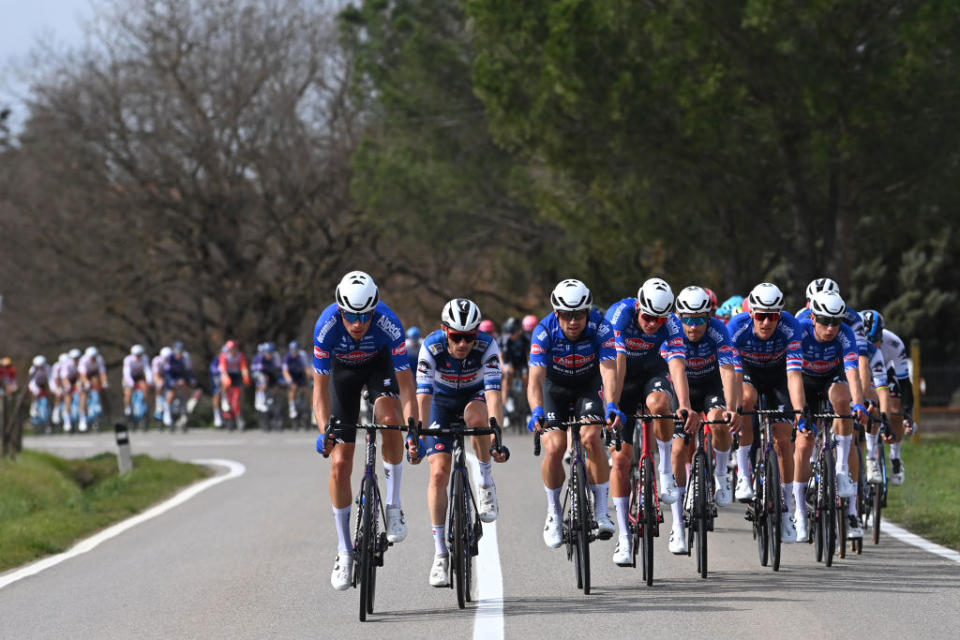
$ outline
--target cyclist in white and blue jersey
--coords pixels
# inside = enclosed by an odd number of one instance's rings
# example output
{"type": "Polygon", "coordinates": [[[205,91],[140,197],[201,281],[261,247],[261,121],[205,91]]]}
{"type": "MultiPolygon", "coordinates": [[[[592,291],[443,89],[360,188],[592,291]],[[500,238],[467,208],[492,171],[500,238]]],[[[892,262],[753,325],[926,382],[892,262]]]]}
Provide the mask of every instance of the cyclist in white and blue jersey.
{"type": "MultiPolygon", "coordinates": [[[[614,330],[614,341],[617,352],[617,387],[607,394],[610,401],[617,402],[625,415],[624,442],[621,451],[612,453],[611,491],[617,514],[619,537],[613,560],[618,566],[632,565],[631,540],[628,523],[630,480],[637,409],[644,407],[653,414],[668,414],[674,411],[687,411],[685,430],[691,434],[699,425],[699,415],[691,409],[687,380],[683,331],[677,317],[673,315],[674,295],[668,284],[660,278],[650,278],[639,288],[637,298],[626,298],[611,306],[606,315],[614,330]]],[[[675,516],[682,507],[681,491],[674,475],[672,444],[675,423],[671,420],[656,420],[654,428],[659,454],[658,472],[660,497],[663,502],[674,506],[675,516]]],[[[670,552],[686,554],[686,539],[681,535],[682,519],[675,519],[669,542],[670,552]]]]}
{"type": "MultiPolygon", "coordinates": [[[[803,356],[802,371],[805,397],[811,402],[824,393],[836,412],[845,414],[851,406],[861,422],[865,421],[867,412],[860,382],[856,338],[852,329],[845,324],[845,303],[836,291],[821,291],[814,294],[810,304],[811,318],[798,322],[798,328],[803,356]]],[[[837,495],[842,498],[850,498],[849,525],[848,537],[855,538],[863,536],[856,510],[857,485],[850,472],[849,463],[853,437],[853,422],[848,419],[834,419],[833,430],[837,444],[836,465],[837,495]]],[[[808,532],[808,523],[805,496],[806,486],[811,473],[810,460],[814,445],[814,432],[797,433],[795,450],[794,494],[797,541],[806,541],[808,532]]]]}
{"type": "MultiPolygon", "coordinates": [[[[871,371],[871,387],[864,390],[865,398],[873,404],[870,408],[872,416],[878,418],[882,414],[890,415],[891,409],[891,398],[888,383],[887,367],[881,350],[874,344],[868,342],[868,355],[871,371]]],[[[875,423],[872,430],[866,430],[866,454],[865,458],[866,478],[868,483],[879,484],[883,482],[877,457],[877,441],[880,424],[875,423]]]]}
{"type": "MultiPolygon", "coordinates": [[[[345,275],[336,288],[336,301],[322,312],[315,326],[314,339],[314,377],[313,408],[321,435],[317,443],[318,450],[330,452],[329,431],[333,426],[339,445],[333,450],[329,490],[338,534],[338,557],[331,576],[331,583],[336,590],[344,590],[352,584],[353,560],[350,533],[351,477],[362,388],[366,385],[379,424],[399,425],[409,418],[418,419],[413,377],[406,355],[403,326],[393,311],[380,300],[379,291],[372,278],[364,272],[354,271],[345,275]]],[[[385,495],[388,542],[401,542],[407,534],[400,496],[403,447],[401,431],[382,431],[383,466],[387,485],[385,495]]]]}
{"type": "MultiPolygon", "coordinates": [[[[732,500],[732,490],[727,465],[732,444],[732,433],[738,417],[732,409],[739,405],[740,385],[737,373],[742,374],[741,362],[723,320],[712,316],[712,302],[706,290],[697,286],[690,286],[679,292],[676,302],[676,313],[683,327],[686,356],[686,372],[691,405],[694,411],[706,414],[708,420],[728,420],[729,426],[717,424],[711,430],[716,461],[714,466],[717,505],[728,505],[732,500]]],[[[685,464],[676,463],[689,461],[694,445],[692,439],[682,459],[674,462],[678,485],[684,487],[686,483],[685,464]]],[[[681,440],[674,440],[674,449],[679,448],[681,440]]]]}
{"type": "MultiPolygon", "coordinates": [[[[565,477],[563,458],[567,445],[564,423],[596,416],[604,423],[608,414],[620,414],[617,405],[611,402],[605,408],[603,390],[616,386],[616,355],[612,328],[599,312],[591,309],[592,295],[584,283],[575,279],[566,279],[558,283],[551,294],[553,312],[541,319],[531,333],[527,397],[532,414],[527,429],[541,431],[544,456],[540,469],[547,499],[547,510],[543,538],[547,547],[556,548],[563,543],[561,493],[565,477]]],[[[609,466],[600,435],[600,427],[592,420],[590,426],[581,427],[581,438],[586,454],[587,479],[593,494],[599,539],[609,539],[614,534],[614,526],[609,514],[609,466]]]]}
{"type": "Polygon", "coordinates": [[[307,383],[306,372],[308,367],[307,354],[301,349],[298,340],[293,340],[288,345],[288,350],[282,360],[282,374],[288,386],[288,409],[290,418],[295,420],[298,416],[296,401],[296,395],[299,389],[305,388],[307,383]]]}
{"type": "MultiPolygon", "coordinates": [[[[445,519],[448,499],[447,493],[452,464],[453,437],[449,436],[429,436],[430,428],[447,428],[461,419],[467,427],[487,427],[492,416],[502,425],[503,411],[500,392],[501,378],[499,351],[496,338],[478,329],[482,317],[478,306],[470,299],[456,298],[447,302],[441,313],[441,328],[431,333],[421,344],[417,367],[417,399],[420,416],[429,416],[429,426],[424,432],[425,450],[408,438],[408,451],[412,462],[416,465],[425,454],[429,460],[431,472],[428,491],[428,501],[435,546],[435,554],[429,575],[429,584],[436,587],[448,586],[449,554],[446,545],[445,519]]],[[[473,436],[472,442],[480,470],[478,515],[483,522],[494,522],[498,514],[496,490],[492,475],[492,461],[504,462],[505,454],[490,455],[492,436],[473,436]]]]}
{"type": "MultiPolygon", "coordinates": [[[[802,370],[803,355],[796,320],[790,313],[783,311],[784,299],[782,291],[773,283],[760,283],[753,288],[748,297],[750,311],[733,316],[727,326],[732,341],[740,356],[743,370],[742,405],[745,410],[753,411],[762,393],[768,409],[778,409],[787,413],[805,406],[802,370]]],[[[787,543],[797,542],[797,535],[791,505],[794,494],[794,448],[791,438],[794,425],[784,419],[774,419],[773,424],[774,444],[779,461],[784,502],[790,508],[782,514],[781,539],[787,543]]],[[[750,452],[755,435],[751,420],[738,424],[741,439],[737,455],[739,472],[735,496],[738,501],[746,502],[754,498],[750,452]]],[[[807,429],[806,420],[798,416],[795,423],[800,433],[807,429]]]]}

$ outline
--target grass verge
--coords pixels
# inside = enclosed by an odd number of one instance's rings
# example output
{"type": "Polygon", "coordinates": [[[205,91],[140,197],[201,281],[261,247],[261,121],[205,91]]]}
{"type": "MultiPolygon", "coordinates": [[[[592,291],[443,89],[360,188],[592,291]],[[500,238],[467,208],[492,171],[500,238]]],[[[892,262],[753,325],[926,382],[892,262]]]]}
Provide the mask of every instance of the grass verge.
{"type": "Polygon", "coordinates": [[[117,460],[114,454],[104,453],[88,459],[66,459],[35,451],[24,451],[16,461],[0,460],[0,572],[18,566],[43,556],[67,550],[78,540],[141,511],[174,493],[178,489],[210,475],[210,470],[199,466],[168,459],[157,460],[145,455],[134,456],[134,471],[122,476],[118,475],[117,460]]]}
{"type": "Polygon", "coordinates": [[[923,434],[919,443],[908,442],[904,444],[902,454],[905,466],[906,480],[903,486],[890,488],[888,496],[888,507],[883,514],[886,518],[903,526],[915,533],[955,550],[960,550],[960,455],[960,434],[923,434]]]}

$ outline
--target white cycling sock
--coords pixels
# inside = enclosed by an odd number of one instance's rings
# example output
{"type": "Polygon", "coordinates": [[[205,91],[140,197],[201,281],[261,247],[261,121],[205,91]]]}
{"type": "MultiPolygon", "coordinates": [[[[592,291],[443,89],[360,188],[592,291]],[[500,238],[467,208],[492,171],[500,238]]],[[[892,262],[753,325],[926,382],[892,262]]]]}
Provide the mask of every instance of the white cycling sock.
{"type": "Polygon", "coordinates": [[[791,482],[792,483],[781,483],[783,500],[788,514],[792,514],[795,509],[795,496],[794,489],[795,483],[791,482]]]}
{"type": "Polygon", "coordinates": [[[890,445],[890,451],[891,451],[890,455],[891,459],[900,459],[901,453],[902,442],[897,442],[890,445]]]}
{"type": "Polygon", "coordinates": [[[442,524],[439,525],[435,524],[431,526],[435,542],[435,554],[447,554],[448,552],[446,544],[444,532],[445,526],[442,524]]]}
{"type": "Polygon", "coordinates": [[[383,463],[386,485],[386,506],[392,506],[401,507],[400,489],[401,485],[403,464],[392,464],[385,461],[383,463]]]}
{"type": "Polygon", "coordinates": [[[738,475],[746,478],[749,484],[751,475],[750,460],[750,445],[742,445],[737,449],[738,471],[738,475]]]}
{"type": "Polygon", "coordinates": [[[795,505],[796,505],[795,510],[806,517],[807,511],[807,507],[805,495],[807,484],[806,482],[793,482],[793,494],[795,505]]]}
{"type": "Polygon", "coordinates": [[[629,495],[622,497],[613,497],[614,504],[616,513],[619,532],[621,538],[629,537],[630,533],[629,524],[629,495]]]}
{"type": "Polygon", "coordinates": [[[595,507],[595,513],[596,517],[600,517],[602,515],[608,514],[609,510],[608,501],[610,483],[608,481],[604,483],[595,485],[591,484],[590,487],[594,495],[595,507]]]}
{"type": "Polygon", "coordinates": [[[671,505],[675,529],[678,525],[683,523],[683,506],[685,490],[685,487],[679,487],[678,496],[677,501],[671,505]]]}
{"type": "Polygon", "coordinates": [[[350,541],[350,519],[351,505],[340,509],[333,507],[333,510],[338,537],[338,552],[342,554],[352,555],[352,547],[350,541]]]}
{"type": "Polygon", "coordinates": [[[849,469],[849,458],[852,445],[852,435],[836,435],[837,445],[838,445],[836,471],[839,473],[848,473],[849,469]]]}
{"type": "Polygon", "coordinates": [[[867,434],[866,438],[866,442],[867,458],[877,460],[877,450],[878,434],[867,434]]]}
{"type": "Polygon", "coordinates": [[[714,471],[716,476],[720,477],[725,476],[728,472],[728,463],[730,454],[730,450],[722,451],[714,448],[716,464],[714,471]]]}
{"type": "Polygon", "coordinates": [[[857,494],[859,490],[859,486],[855,486],[855,491],[854,495],[848,501],[848,515],[857,516],[857,494]]]}
{"type": "Polygon", "coordinates": [[[481,485],[488,486],[493,485],[492,472],[493,461],[492,459],[485,462],[478,460],[481,478],[481,485]]]}
{"type": "Polygon", "coordinates": [[[671,454],[672,456],[672,440],[664,441],[657,439],[657,442],[659,454],[658,471],[664,474],[670,474],[673,470],[671,454]]]}
{"type": "Polygon", "coordinates": [[[561,488],[552,489],[545,487],[547,498],[549,512],[559,516],[561,512],[560,497],[561,488]]]}

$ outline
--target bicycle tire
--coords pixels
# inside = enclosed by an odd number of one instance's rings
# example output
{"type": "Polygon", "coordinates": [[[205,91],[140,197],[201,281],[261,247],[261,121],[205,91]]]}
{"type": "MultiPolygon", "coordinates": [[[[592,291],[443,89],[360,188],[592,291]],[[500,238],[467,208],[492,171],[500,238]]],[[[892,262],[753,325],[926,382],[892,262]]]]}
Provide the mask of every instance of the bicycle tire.
{"type": "Polygon", "coordinates": [[[643,575],[647,586],[652,586],[654,574],[653,540],[656,529],[657,515],[654,500],[654,472],[652,459],[648,457],[642,460],[642,482],[643,500],[642,509],[643,513],[642,526],[642,559],[644,571],[643,575]]]}
{"type": "Polygon", "coordinates": [[[707,495],[708,480],[707,475],[708,471],[706,455],[701,450],[696,456],[694,461],[695,475],[694,489],[695,493],[694,511],[696,520],[696,540],[697,566],[700,577],[706,579],[708,571],[708,553],[707,538],[709,511],[707,495]]]}
{"type": "Polygon", "coordinates": [[[849,498],[840,499],[840,506],[836,508],[837,540],[837,551],[840,558],[844,559],[846,556],[849,528],[848,515],[849,498]]]}
{"type": "Polygon", "coordinates": [[[754,467],[754,477],[753,481],[754,497],[752,503],[754,536],[757,542],[760,564],[764,567],[768,566],[769,560],[769,519],[765,508],[764,487],[766,480],[765,461],[761,460],[759,464],[754,467]]]}
{"type": "Polygon", "coordinates": [[[371,580],[370,575],[374,561],[373,524],[374,491],[372,483],[365,478],[362,482],[360,530],[358,538],[357,551],[355,562],[359,563],[360,600],[359,607],[359,618],[361,622],[366,620],[366,614],[373,608],[370,594],[371,580]]]}
{"type": "Polygon", "coordinates": [[[590,595],[590,565],[589,538],[591,527],[591,520],[589,510],[589,504],[586,491],[586,470],[582,459],[575,467],[571,474],[576,476],[576,542],[578,550],[578,566],[584,595],[590,595]]]}
{"type": "Polygon", "coordinates": [[[882,483],[874,485],[873,498],[873,544],[879,544],[881,523],[881,513],[884,505],[883,496],[886,485],[886,459],[884,447],[882,442],[878,442],[877,460],[880,468],[882,483]]]}
{"type": "Polygon", "coordinates": [[[642,488],[641,475],[638,467],[635,466],[631,468],[631,484],[629,521],[631,525],[630,533],[631,541],[631,546],[632,566],[636,568],[636,560],[641,547],[642,513],[642,507],[641,496],[642,488]]]}
{"type": "Polygon", "coordinates": [[[781,558],[782,534],[782,515],[784,511],[779,464],[775,451],[771,448],[767,451],[765,468],[766,476],[766,505],[768,516],[768,530],[771,566],[773,571],[779,571],[781,558]]]}
{"type": "Polygon", "coordinates": [[[458,471],[454,471],[454,477],[453,528],[453,539],[454,545],[452,562],[458,607],[464,610],[466,601],[465,594],[465,589],[470,588],[466,584],[465,565],[470,559],[466,557],[469,552],[468,544],[466,540],[466,531],[463,476],[458,471]]]}
{"type": "Polygon", "coordinates": [[[833,556],[836,552],[836,542],[837,526],[836,517],[837,509],[835,461],[832,450],[826,450],[824,456],[824,490],[823,494],[824,498],[822,530],[824,534],[824,540],[823,557],[826,567],[832,566],[833,556]]]}

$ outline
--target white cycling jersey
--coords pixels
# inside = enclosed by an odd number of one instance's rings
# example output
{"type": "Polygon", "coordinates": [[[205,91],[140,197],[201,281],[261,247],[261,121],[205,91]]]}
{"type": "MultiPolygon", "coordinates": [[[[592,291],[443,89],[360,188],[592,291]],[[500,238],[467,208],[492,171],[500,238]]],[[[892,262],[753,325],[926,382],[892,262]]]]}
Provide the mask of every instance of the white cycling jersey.
{"type": "Polygon", "coordinates": [[[78,373],[77,363],[72,358],[68,358],[61,362],[60,361],[59,374],[59,379],[65,379],[71,382],[77,381],[78,373]]]}
{"type": "Polygon", "coordinates": [[[52,385],[51,368],[49,364],[45,364],[39,367],[33,366],[29,369],[29,377],[28,388],[35,397],[40,395],[43,390],[52,389],[52,385]]]}
{"type": "Polygon", "coordinates": [[[887,381],[887,377],[886,364],[884,359],[882,350],[876,347],[870,357],[869,363],[872,377],[872,385],[874,389],[886,388],[888,386],[887,381]]]}
{"type": "Polygon", "coordinates": [[[85,355],[81,357],[77,366],[77,370],[82,374],[88,376],[105,374],[106,370],[105,363],[102,355],[98,354],[95,356],[89,356],[85,355]]]}
{"type": "Polygon", "coordinates": [[[887,368],[893,370],[897,380],[905,380],[910,378],[910,370],[904,342],[894,333],[888,329],[884,329],[882,339],[879,348],[882,353],[887,368]]]}
{"type": "Polygon", "coordinates": [[[139,357],[129,353],[124,359],[123,364],[123,386],[132,388],[135,383],[134,378],[143,377],[148,385],[153,385],[153,377],[149,357],[145,354],[139,357]]]}
{"type": "Polygon", "coordinates": [[[153,380],[159,384],[159,383],[163,381],[163,372],[164,360],[159,354],[153,358],[151,362],[151,367],[153,376],[153,380]]]}

